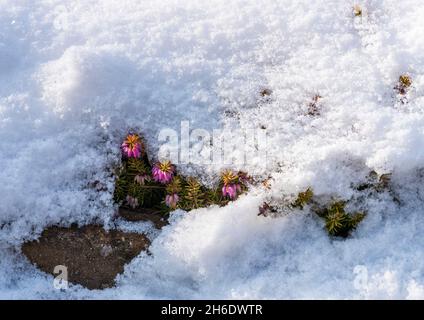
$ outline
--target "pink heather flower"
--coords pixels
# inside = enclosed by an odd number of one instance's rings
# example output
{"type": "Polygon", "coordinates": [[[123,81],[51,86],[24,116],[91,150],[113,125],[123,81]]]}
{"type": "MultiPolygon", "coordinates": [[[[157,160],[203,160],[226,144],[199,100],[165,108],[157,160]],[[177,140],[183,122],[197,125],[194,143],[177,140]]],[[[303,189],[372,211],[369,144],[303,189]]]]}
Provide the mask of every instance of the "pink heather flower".
{"type": "Polygon", "coordinates": [[[142,175],[136,175],[134,179],[134,181],[135,181],[141,185],[144,185],[146,181],[147,181],[147,182],[151,180],[151,179],[148,175],[144,174],[142,175]]]}
{"type": "Polygon", "coordinates": [[[140,137],[136,134],[129,134],[122,144],[121,146],[123,154],[129,158],[139,158],[141,154],[141,142],[140,137]]]}
{"type": "Polygon", "coordinates": [[[153,169],[152,167],[152,171],[153,179],[157,182],[159,182],[164,184],[168,183],[172,180],[174,173],[174,167],[171,163],[170,161],[163,161],[165,162],[160,162],[154,165],[153,169]]]}
{"type": "Polygon", "coordinates": [[[173,193],[175,194],[167,195],[166,194],[165,202],[167,206],[173,209],[175,209],[179,200],[179,197],[177,193],[173,193]]]}
{"type": "Polygon", "coordinates": [[[229,198],[233,200],[237,197],[237,193],[241,193],[241,187],[239,184],[231,183],[233,184],[228,184],[224,185],[222,189],[222,193],[224,197],[228,196],[229,198]]]}
{"type": "Polygon", "coordinates": [[[127,194],[126,200],[127,204],[132,208],[134,209],[135,208],[138,206],[138,199],[130,196],[128,195],[127,194]]]}

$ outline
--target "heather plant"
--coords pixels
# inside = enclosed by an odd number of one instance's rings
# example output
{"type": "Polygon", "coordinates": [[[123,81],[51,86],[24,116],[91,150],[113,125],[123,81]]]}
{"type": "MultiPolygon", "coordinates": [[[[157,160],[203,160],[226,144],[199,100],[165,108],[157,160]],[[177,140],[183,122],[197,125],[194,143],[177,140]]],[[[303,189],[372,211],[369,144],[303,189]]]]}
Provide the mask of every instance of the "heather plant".
{"type": "Polygon", "coordinates": [[[130,207],[134,209],[138,207],[153,208],[159,208],[163,197],[165,196],[165,190],[163,186],[153,180],[150,175],[150,166],[146,159],[138,158],[126,158],[128,159],[123,159],[121,168],[119,168],[115,185],[115,192],[114,197],[115,201],[124,206],[130,207]]]}
{"type": "MultiPolygon", "coordinates": [[[[305,191],[299,192],[295,200],[288,206],[294,209],[295,208],[302,210],[308,205],[310,205],[311,211],[324,220],[324,225],[326,230],[330,236],[341,237],[347,237],[352,231],[356,229],[359,224],[364,218],[366,214],[362,212],[347,213],[345,209],[347,202],[340,200],[334,200],[329,203],[323,205],[318,203],[318,202],[314,197],[313,189],[309,187],[305,191]]],[[[276,208],[268,203],[266,201],[259,209],[259,215],[266,216],[273,212],[276,213],[276,208]]]]}
{"type": "Polygon", "coordinates": [[[311,201],[313,196],[313,192],[311,188],[308,188],[306,191],[302,192],[299,193],[297,198],[293,204],[294,207],[297,207],[301,209],[311,201]]]}
{"type": "Polygon", "coordinates": [[[249,179],[246,173],[227,170],[221,175],[219,185],[214,188],[208,188],[204,186],[194,177],[184,177],[177,173],[176,166],[167,160],[151,165],[145,152],[143,140],[138,134],[129,134],[121,145],[122,155],[122,164],[116,172],[116,178],[114,199],[120,206],[136,210],[142,210],[143,208],[154,209],[165,214],[179,208],[187,211],[212,205],[222,206],[235,199],[242,193],[246,191],[249,179]]]}
{"type": "Polygon", "coordinates": [[[412,78],[407,74],[403,74],[399,76],[398,82],[394,88],[398,101],[404,104],[408,103],[408,99],[407,95],[412,86],[412,78]]]}
{"type": "MultiPolygon", "coordinates": [[[[366,214],[361,212],[347,213],[345,209],[347,201],[337,200],[329,203],[323,208],[316,204],[312,207],[312,211],[325,220],[325,227],[329,235],[339,237],[347,237],[358,225],[362,221],[366,214]]],[[[299,193],[297,198],[294,203],[294,207],[298,207],[302,209],[305,205],[313,203],[313,192],[311,188],[309,188],[305,191],[299,193]]]]}
{"type": "Polygon", "coordinates": [[[357,212],[350,214],[345,211],[346,201],[333,201],[328,207],[323,210],[316,212],[319,216],[325,219],[325,226],[327,231],[331,236],[346,237],[353,231],[364,218],[366,213],[361,212],[357,212]]]}
{"type": "MultiPolygon", "coordinates": [[[[138,134],[129,134],[121,145],[122,153],[122,166],[117,170],[114,199],[121,206],[135,210],[154,209],[165,214],[176,209],[182,209],[188,211],[213,205],[223,206],[236,199],[246,190],[252,179],[245,173],[226,170],[221,174],[218,185],[212,188],[205,187],[195,177],[185,177],[177,173],[177,167],[167,160],[151,165],[145,151],[142,139],[138,134]]],[[[303,210],[308,205],[312,205],[311,210],[324,219],[327,232],[332,236],[346,237],[355,229],[365,216],[363,212],[349,213],[345,211],[346,201],[334,201],[324,206],[319,206],[315,200],[312,188],[308,188],[304,191],[299,193],[296,199],[289,207],[303,210]]],[[[279,210],[265,201],[259,209],[259,215],[266,216],[274,214],[279,210]]],[[[376,190],[387,186],[390,176],[384,175],[380,177],[379,183],[369,185],[376,190]]],[[[360,188],[367,189],[367,185],[360,188]]]]}

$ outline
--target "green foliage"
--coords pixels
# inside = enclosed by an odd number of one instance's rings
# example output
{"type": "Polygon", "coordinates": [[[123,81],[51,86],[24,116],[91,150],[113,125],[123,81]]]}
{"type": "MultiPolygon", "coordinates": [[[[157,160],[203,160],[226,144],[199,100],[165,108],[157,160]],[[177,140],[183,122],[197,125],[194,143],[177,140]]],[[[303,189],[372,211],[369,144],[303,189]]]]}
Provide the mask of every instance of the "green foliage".
{"type": "Polygon", "coordinates": [[[355,229],[358,225],[365,217],[365,213],[360,212],[353,214],[349,214],[345,211],[345,207],[346,203],[343,201],[335,201],[331,205],[320,214],[325,220],[325,226],[329,234],[333,236],[347,237],[351,231],[355,229]]]}
{"type": "Polygon", "coordinates": [[[336,236],[341,235],[346,233],[346,229],[349,225],[349,216],[345,212],[344,207],[345,203],[340,201],[334,203],[329,207],[325,216],[325,225],[327,230],[330,235],[336,236]]]}
{"type": "MultiPolygon", "coordinates": [[[[225,205],[230,201],[222,196],[221,186],[214,188],[208,188],[199,183],[199,181],[192,177],[186,178],[180,176],[175,176],[173,180],[166,188],[166,194],[170,195],[176,193],[180,196],[180,200],[177,205],[178,208],[188,211],[199,208],[206,207],[212,205],[217,205],[221,206],[225,205]]],[[[166,211],[168,212],[174,209],[166,207],[166,211]]]]}
{"type": "Polygon", "coordinates": [[[195,209],[204,206],[205,200],[205,191],[201,184],[194,178],[190,177],[185,181],[183,192],[183,199],[182,203],[183,203],[182,207],[187,210],[195,209]]]}
{"type": "Polygon", "coordinates": [[[350,222],[350,226],[352,229],[356,229],[356,228],[363,219],[365,218],[366,214],[362,212],[357,212],[351,216],[350,222]]]}
{"type": "Polygon", "coordinates": [[[127,162],[127,174],[135,177],[137,175],[149,174],[150,173],[150,169],[146,162],[141,159],[135,158],[129,158],[127,162]]]}
{"type": "Polygon", "coordinates": [[[172,181],[168,184],[166,188],[167,194],[172,194],[176,193],[179,194],[182,190],[182,183],[183,179],[179,176],[175,176],[172,181]]]}
{"type": "MultiPolygon", "coordinates": [[[[152,169],[147,156],[143,151],[141,158],[131,158],[123,157],[121,166],[116,173],[114,199],[120,206],[137,206],[131,209],[144,208],[155,209],[167,214],[175,208],[174,203],[172,203],[173,208],[169,208],[166,203],[166,195],[178,195],[178,198],[174,197],[172,199],[179,199],[175,206],[184,210],[190,210],[215,204],[224,205],[231,201],[222,197],[222,183],[238,183],[242,191],[246,190],[245,182],[249,177],[244,172],[234,173],[228,170],[222,175],[220,185],[216,188],[207,188],[199,183],[196,179],[191,177],[187,178],[177,175],[175,175],[171,182],[165,185],[153,181],[151,173],[152,169]]],[[[141,150],[145,150],[144,145],[141,150]]]]}
{"type": "Polygon", "coordinates": [[[293,204],[293,206],[298,208],[303,209],[304,206],[310,203],[313,197],[313,192],[311,188],[308,188],[306,191],[302,192],[299,193],[297,198],[293,204]]]}
{"type": "Polygon", "coordinates": [[[128,191],[128,195],[137,198],[140,207],[149,208],[154,208],[158,206],[162,201],[165,195],[165,188],[162,186],[155,183],[149,182],[143,185],[140,184],[134,181],[129,184],[128,191]]]}
{"type": "Polygon", "coordinates": [[[222,189],[222,186],[218,186],[217,188],[207,189],[205,193],[206,205],[211,205],[215,204],[221,206],[223,206],[227,204],[230,200],[223,197],[221,189],[222,189]]]}
{"type": "MultiPolygon", "coordinates": [[[[346,201],[335,201],[325,208],[320,207],[317,202],[312,202],[314,195],[312,188],[308,188],[307,190],[299,193],[297,198],[292,205],[293,207],[302,209],[307,205],[313,203],[311,210],[320,217],[325,220],[325,228],[331,236],[343,237],[347,237],[353,229],[354,230],[365,217],[365,213],[359,212],[352,214],[345,212],[346,201]]],[[[265,202],[259,209],[259,215],[267,216],[268,212],[272,212],[272,206],[265,202]]]]}
{"type": "Polygon", "coordinates": [[[115,184],[114,200],[118,203],[125,206],[126,205],[125,200],[127,195],[137,199],[140,207],[147,208],[156,208],[160,205],[165,195],[165,189],[161,184],[146,180],[143,185],[135,180],[136,175],[149,175],[151,170],[149,165],[145,159],[135,158],[130,158],[122,161],[124,162],[118,173],[115,184]]]}
{"type": "Polygon", "coordinates": [[[410,76],[406,74],[404,74],[399,77],[399,83],[402,87],[407,88],[409,88],[412,84],[412,80],[410,76]]]}
{"type": "Polygon", "coordinates": [[[122,202],[125,198],[128,193],[128,186],[127,179],[128,178],[124,177],[124,173],[120,173],[122,174],[118,174],[118,176],[115,182],[114,201],[118,203],[122,202]]]}
{"type": "MultiPolygon", "coordinates": [[[[304,191],[299,193],[296,199],[292,204],[292,207],[303,209],[307,204],[312,204],[311,211],[316,214],[325,221],[325,227],[329,235],[339,237],[346,237],[356,228],[366,215],[365,213],[359,212],[352,214],[347,213],[345,209],[346,205],[346,201],[334,201],[326,207],[321,207],[318,203],[313,201],[314,194],[312,188],[309,188],[304,191]]],[[[265,202],[259,208],[259,214],[257,215],[267,216],[271,213],[276,211],[274,207],[265,202]]]]}

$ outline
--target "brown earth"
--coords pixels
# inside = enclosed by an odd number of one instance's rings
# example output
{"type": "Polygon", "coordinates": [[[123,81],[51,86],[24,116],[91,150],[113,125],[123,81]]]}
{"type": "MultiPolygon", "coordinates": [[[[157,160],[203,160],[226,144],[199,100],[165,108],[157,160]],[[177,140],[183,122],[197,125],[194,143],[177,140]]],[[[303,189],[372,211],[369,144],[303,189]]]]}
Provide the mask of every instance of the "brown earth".
{"type": "Polygon", "coordinates": [[[167,218],[163,216],[164,214],[157,210],[144,208],[132,209],[124,207],[120,207],[118,212],[119,216],[128,221],[133,221],[131,222],[140,221],[150,221],[154,224],[157,229],[161,229],[164,226],[168,224],[167,218]]]}
{"type": "Polygon", "coordinates": [[[72,283],[80,284],[90,289],[104,289],[115,285],[115,277],[124,271],[124,266],[142,251],[147,249],[150,244],[149,240],[145,235],[136,233],[128,233],[116,230],[105,231],[101,226],[93,225],[82,227],[73,226],[69,228],[57,227],[52,227],[45,229],[38,240],[24,243],[22,247],[23,254],[42,271],[52,274],[55,266],[62,265],[67,267],[68,275],[68,281],[72,283]]]}

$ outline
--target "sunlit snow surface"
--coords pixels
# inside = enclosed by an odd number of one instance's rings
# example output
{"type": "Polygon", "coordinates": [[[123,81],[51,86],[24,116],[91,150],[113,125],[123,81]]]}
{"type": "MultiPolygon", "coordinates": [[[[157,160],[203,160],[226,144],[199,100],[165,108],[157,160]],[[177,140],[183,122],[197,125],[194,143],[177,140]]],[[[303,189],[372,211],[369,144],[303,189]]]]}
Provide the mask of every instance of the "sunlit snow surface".
{"type": "MultiPolygon", "coordinates": [[[[0,298],[420,298],[424,298],[424,176],[424,82],[424,3],[420,0],[393,0],[357,1],[364,9],[363,18],[353,18],[352,2],[344,0],[216,1],[111,1],[0,0],[0,298]],[[258,168],[253,157],[241,168],[262,177],[273,176],[271,190],[256,189],[224,208],[213,207],[190,212],[174,212],[171,224],[152,241],[151,256],[141,255],[128,265],[116,288],[91,292],[77,285],[63,292],[53,288],[53,277],[41,273],[18,253],[23,240],[35,238],[47,225],[98,222],[110,223],[115,209],[112,201],[113,183],[110,170],[119,160],[119,142],[130,127],[144,133],[151,155],[156,153],[158,130],[167,127],[179,130],[181,121],[190,121],[190,127],[208,129],[265,126],[268,134],[268,169],[258,168]],[[381,173],[393,171],[393,187],[401,206],[386,192],[359,203],[369,215],[347,241],[330,239],[323,228],[323,222],[307,210],[294,212],[277,219],[266,219],[257,216],[259,206],[270,197],[290,197],[311,185],[317,196],[346,198],[358,197],[352,186],[362,181],[371,169],[381,173]],[[405,105],[397,101],[393,90],[399,75],[409,73],[414,82],[405,105]],[[316,93],[323,97],[321,115],[316,117],[305,116],[306,105],[316,93]],[[263,101],[259,93],[266,87],[273,91],[269,101],[263,101]],[[97,192],[91,185],[100,180],[109,191],[97,192]]],[[[208,182],[223,168],[219,166],[179,166],[186,174],[200,174],[208,182]]],[[[120,228],[143,231],[144,225],[121,224],[120,228]]]]}

